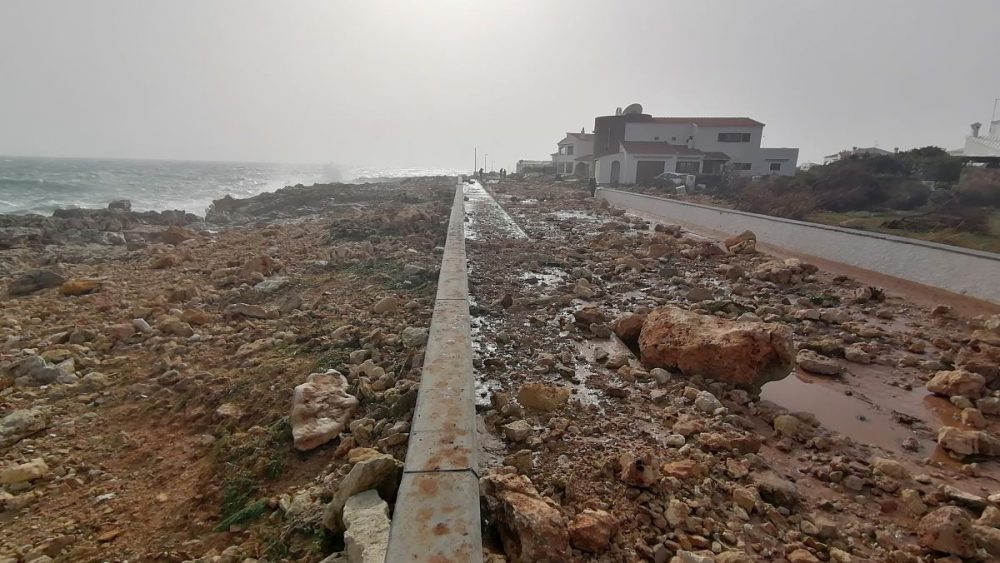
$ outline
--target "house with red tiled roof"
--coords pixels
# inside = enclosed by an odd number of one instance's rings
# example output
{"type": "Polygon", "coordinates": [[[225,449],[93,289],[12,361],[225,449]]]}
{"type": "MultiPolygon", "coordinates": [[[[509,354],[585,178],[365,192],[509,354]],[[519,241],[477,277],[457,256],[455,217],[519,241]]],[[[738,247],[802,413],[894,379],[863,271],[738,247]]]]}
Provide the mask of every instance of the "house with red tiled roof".
{"type": "Polygon", "coordinates": [[[592,175],[599,184],[641,184],[649,182],[661,172],[674,172],[706,177],[720,176],[727,168],[740,175],[793,175],[796,171],[798,148],[761,148],[764,123],[745,117],[655,117],[642,113],[642,107],[634,103],[624,111],[618,110],[615,115],[596,117],[592,143],[592,175]]]}
{"type": "Polygon", "coordinates": [[[592,174],[593,134],[586,133],[583,129],[578,133],[568,132],[564,138],[557,143],[558,148],[557,152],[551,154],[553,164],[556,174],[565,175],[570,175],[582,178],[589,178],[592,174]]]}

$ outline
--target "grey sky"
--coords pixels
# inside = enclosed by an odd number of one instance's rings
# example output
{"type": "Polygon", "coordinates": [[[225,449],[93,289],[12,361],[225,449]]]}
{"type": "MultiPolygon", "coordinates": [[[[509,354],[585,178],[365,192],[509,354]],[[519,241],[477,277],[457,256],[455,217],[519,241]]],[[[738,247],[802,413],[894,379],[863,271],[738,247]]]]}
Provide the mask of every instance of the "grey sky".
{"type": "Polygon", "coordinates": [[[744,115],[766,122],[764,145],[801,147],[800,163],[855,144],[907,148],[932,144],[958,148],[972,121],[987,122],[1000,88],[1000,0],[801,1],[473,1],[162,1],[0,0],[0,154],[228,160],[329,162],[386,167],[471,167],[473,146],[493,155],[497,167],[522,159],[546,159],[565,130],[593,129],[593,116],[613,113],[615,107],[638,101],[654,115],[744,115]]]}

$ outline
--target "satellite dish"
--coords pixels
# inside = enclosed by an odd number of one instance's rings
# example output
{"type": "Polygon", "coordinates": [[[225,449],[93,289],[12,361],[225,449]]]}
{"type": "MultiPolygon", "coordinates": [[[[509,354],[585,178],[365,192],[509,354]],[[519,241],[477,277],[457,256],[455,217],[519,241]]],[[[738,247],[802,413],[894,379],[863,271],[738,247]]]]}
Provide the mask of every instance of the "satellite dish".
{"type": "Polygon", "coordinates": [[[623,111],[624,114],[641,114],[643,110],[641,104],[633,103],[626,107],[623,111]]]}

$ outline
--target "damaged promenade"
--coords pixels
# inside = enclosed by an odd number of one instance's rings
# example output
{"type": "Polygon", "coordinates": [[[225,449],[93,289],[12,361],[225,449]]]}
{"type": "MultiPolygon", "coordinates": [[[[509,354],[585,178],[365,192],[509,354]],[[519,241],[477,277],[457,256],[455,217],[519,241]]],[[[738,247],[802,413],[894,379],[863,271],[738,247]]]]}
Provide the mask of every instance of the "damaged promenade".
{"type": "MultiPolygon", "coordinates": [[[[464,183],[466,251],[477,412],[483,560],[490,562],[653,561],[658,563],[990,561],[1000,557],[1000,319],[995,308],[972,310],[967,302],[927,303],[795,260],[758,252],[753,237],[719,241],[612,209],[575,184],[509,178],[501,183],[464,183]]],[[[0,285],[6,287],[0,319],[0,486],[0,559],[5,562],[103,560],[238,562],[267,561],[383,561],[411,428],[456,179],[427,178],[380,184],[295,187],[245,200],[219,199],[206,217],[140,214],[121,208],[50,218],[0,220],[0,285]]]]}

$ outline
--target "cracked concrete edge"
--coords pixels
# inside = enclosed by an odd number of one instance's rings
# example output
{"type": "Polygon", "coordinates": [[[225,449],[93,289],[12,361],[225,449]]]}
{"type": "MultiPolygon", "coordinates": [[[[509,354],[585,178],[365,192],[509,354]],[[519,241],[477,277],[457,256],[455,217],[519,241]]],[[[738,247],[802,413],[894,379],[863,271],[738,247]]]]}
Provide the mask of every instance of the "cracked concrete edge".
{"type": "Polygon", "coordinates": [[[387,562],[482,562],[482,544],[478,479],[476,420],[464,230],[464,191],[461,183],[457,186],[451,214],[432,321],[427,344],[402,481],[399,489],[390,531],[387,562]]]}

